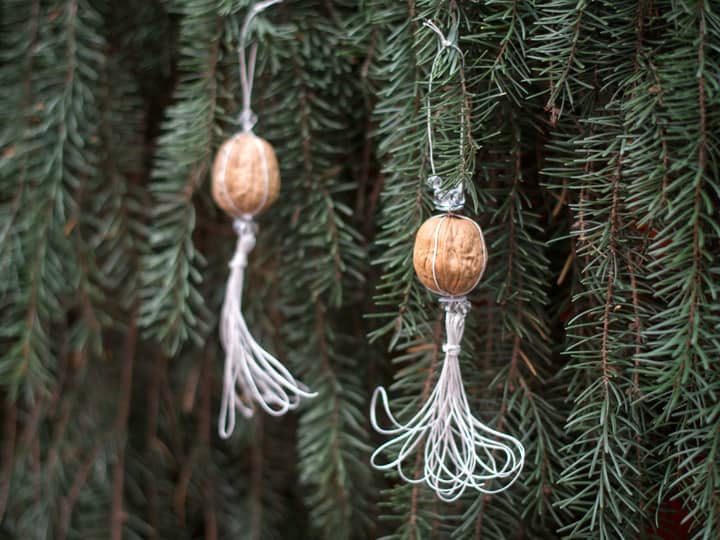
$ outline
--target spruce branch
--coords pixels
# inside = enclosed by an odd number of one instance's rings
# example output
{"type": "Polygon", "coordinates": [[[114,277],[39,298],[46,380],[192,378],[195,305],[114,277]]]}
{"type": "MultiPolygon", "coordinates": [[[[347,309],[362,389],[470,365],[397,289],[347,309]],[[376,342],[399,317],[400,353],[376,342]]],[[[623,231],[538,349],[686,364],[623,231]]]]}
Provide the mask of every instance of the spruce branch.
{"type": "Polygon", "coordinates": [[[151,188],[153,207],[148,233],[148,251],[143,258],[141,324],[146,329],[146,334],[162,341],[169,352],[175,353],[187,339],[199,344],[208,330],[209,315],[199,288],[201,280],[200,269],[204,259],[194,244],[193,236],[196,220],[196,211],[193,201],[195,193],[205,181],[215,145],[216,107],[218,88],[217,73],[221,47],[222,18],[207,9],[198,9],[203,2],[196,0],[182,0],[172,7],[179,13],[187,14],[182,21],[179,38],[185,50],[178,67],[182,75],[176,93],[176,104],[169,109],[163,127],[164,134],[160,136],[151,188]]]}

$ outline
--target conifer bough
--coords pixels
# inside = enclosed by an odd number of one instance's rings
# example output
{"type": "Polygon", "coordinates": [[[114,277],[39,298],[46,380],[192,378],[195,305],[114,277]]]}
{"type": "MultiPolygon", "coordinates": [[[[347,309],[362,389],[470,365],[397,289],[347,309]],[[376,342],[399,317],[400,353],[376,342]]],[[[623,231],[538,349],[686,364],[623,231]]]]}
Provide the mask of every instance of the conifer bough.
{"type": "Polygon", "coordinates": [[[704,540],[720,538],[719,311],[720,27],[716,0],[479,1],[291,0],[258,17],[251,36],[259,44],[253,108],[261,114],[260,133],[278,152],[283,192],[265,214],[250,264],[243,307],[254,334],[319,395],[280,420],[261,414],[238,422],[233,439],[221,442],[211,429],[222,391],[222,361],[216,325],[235,239],[227,217],[212,201],[211,170],[218,147],[237,132],[241,106],[236,45],[250,0],[3,0],[0,19],[0,538],[262,539],[644,540],[655,537],[704,540]],[[411,412],[429,397],[442,364],[443,323],[434,297],[416,277],[411,262],[415,233],[433,210],[421,180],[429,176],[423,106],[430,69],[435,72],[432,107],[438,174],[448,181],[466,178],[466,213],[483,226],[490,255],[482,282],[472,293],[460,362],[470,407],[489,426],[523,435],[527,464],[514,487],[494,497],[467,492],[448,506],[422,485],[399,482],[395,473],[375,474],[367,462],[377,438],[367,422],[368,398],[377,384],[392,385],[393,403],[411,412]],[[449,53],[433,65],[436,48],[421,22],[428,17],[459,39],[464,61],[449,53]],[[464,156],[456,144],[461,101],[469,118],[464,156]]]}

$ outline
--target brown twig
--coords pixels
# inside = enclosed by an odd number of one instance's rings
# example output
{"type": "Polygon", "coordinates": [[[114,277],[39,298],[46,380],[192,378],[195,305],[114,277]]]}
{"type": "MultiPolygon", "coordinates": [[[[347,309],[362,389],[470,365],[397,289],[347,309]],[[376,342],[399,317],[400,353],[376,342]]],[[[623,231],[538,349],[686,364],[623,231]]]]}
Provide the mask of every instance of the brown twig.
{"type": "MultiPolygon", "coordinates": [[[[694,215],[699,216],[702,196],[702,177],[706,167],[707,137],[705,96],[706,94],[704,72],[700,70],[698,76],[698,100],[700,127],[700,136],[697,159],[699,173],[694,192],[694,215]]],[[[692,351],[692,341],[694,334],[694,328],[699,298],[697,291],[701,289],[701,275],[702,255],[700,251],[700,217],[696,217],[693,223],[693,240],[692,251],[694,292],[693,290],[688,318],[688,325],[687,350],[692,351]]],[[[699,26],[698,66],[703,66],[705,62],[704,54],[706,27],[704,15],[701,11],[699,26]]],[[[701,2],[699,9],[703,10],[701,2]]]]}
{"type": "Polygon", "coordinates": [[[197,441],[193,446],[187,458],[182,465],[178,478],[174,496],[174,505],[179,525],[185,526],[186,522],[186,511],[185,507],[190,483],[195,467],[202,457],[203,449],[202,441],[197,441]]]}
{"type": "Polygon", "coordinates": [[[560,76],[556,82],[551,77],[551,93],[548,101],[544,109],[551,112],[551,117],[550,122],[553,127],[555,126],[561,110],[557,107],[556,102],[557,95],[561,90],[556,90],[556,88],[561,88],[564,86],[573,64],[577,51],[582,19],[584,14],[584,9],[579,9],[577,17],[573,27],[573,35],[570,53],[560,76]]]}
{"type": "MultiPolygon", "coordinates": [[[[330,362],[329,347],[326,339],[325,324],[325,315],[323,307],[318,301],[315,306],[316,334],[318,338],[318,344],[320,357],[324,372],[329,380],[329,387],[332,394],[333,408],[328,423],[333,434],[331,446],[334,464],[342,463],[343,459],[341,452],[339,438],[336,433],[340,423],[340,401],[338,393],[339,385],[335,372],[330,362]]],[[[335,504],[339,507],[345,509],[349,499],[349,496],[345,487],[341,482],[336,470],[333,476],[333,485],[336,491],[336,497],[335,504]]]]}
{"type": "MultiPolygon", "coordinates": [[[[197,466],[209,452],[210,408],[210,396],[209,377],[205,377],[201,392],[201,407],[197,419],[197,437],[188,457],[184,462],[179,473],[174,499],[175,510],[180,524],[184,525],[186,518],[186,502],[191,480],[197,466]]],[[[215,346],[211,339],[206,348],[205,357],[201,371],[206,374],[211,372],[211,360],[214,356],[215,346]]]]}
{"type": "MultiPolygon", "coordinates": [[[[211,427],[211,416],[213,373],[212,366],[215,356],[216,344],[214,340],[210,340],[205,355],[203,371],[203,378],[200,390],[200,403],[198,425],[199,438],[204,445],[204,454],[209,456],[211,441],[210,433],[211,427]]],[[[216,513],[214,505],[214,490],[210,475],[207,473],[204,483],[205,540],[218,540],[218,526],[216,513]]]]}
{"type": "Polygon", "coordinates": [[[0,463],[0,523],[2,523],[2,519],[6,506],[12,478],[13,467],[15,463],[14,459],[15,441],[17,429],[16,421],[17,413],[17,405],[15,401],[8,402],[7,399],[3,408],[5,412],[3,424],[3,428],[2,463],[0,463]]]}
{"type": "Polygon", "coordinates": [[[45,406],[46,398],[40,397],[36,401],[30,412],[30,415],[20,436],[18,443],[17,450],[21,451],[29,447],[34,440],[40,420],[43,414],[45,406]]]}
{"type": "Polygon", "coordinates": [[[122,540],[123,525],[125,520],[123,505],[125,466],[125,449],[127,438],[127,425],[130,409],[133,370],[136,352],[138,332],[137,322],[138,314],[138,305],[136,305],[131,313],[130,320],[125,339],[121,373],[120,390],[120,401],[114,427],[115,435],[119,437],[117,459],[113,473],[113,493],[111,511],[111,540],[122,540]]]}
{"type": "MultiPolygon", "coordinates": [[[[149,382],[147,393],[147,407],[146,407],[148,418],[145,437],[146,443],[146,452],[153,452],[156,445],[158,420],[159,416],[159,387],[160,373],[164,368],[166,360],[164,355],[154,363],[149,382]]],[[[148,518],[148,524],[150,528],[149,539],[152,540],[157,538],[158,526],[157,503],[158,494],[153,467],[148,467],[146,490],[147,496],[148,518]]]]}
{"type": "Polygon", "coordinates": [[[613,298],[614,294],[614,287],[616,256],[616,239],[619,217],[618,209],[619,201],[619,194],[620,172],[622,165],[622,155],[617,157],[617,169],[613,181],[613,192],[610,219],[609,247],[608,274],[608,281],[606,290],[601,343],[601,363],[603,376],[604,390],[607,396],[610,375],[608,362],[609,358],[608,344],[609,338],[610,315],[614,306],[613,298]]]}
{"type": "Polygon", "coordinates": [[[70,489],[67,495],[60,506],[60,514],[58,518],[58,522],[56,536],[56,540],[64,540],[66,536],[73,510],[81,491],[87,480],[92,468],[95,464],[102,449],[108,438],[108,434],[104,433],[100,438],[86,459],[79,468],[76,474],[70,489]]]}
{"type": "Polygon", "coordinates": [[[263,508],[262,501],[262,493],[264,462],[263,439],[263,415],[256,415],[254,434],[252,449],[251,491],[250,495],[251,505],[250,509],[251,519],[249,536],[251,540],[260,540],[262,531],[263,508]]]}
{"type": "MultiPolygon", "coordinates": [[[[440,318],[434,324],[432,347],[432,355],[427,377],[424,382],[423,389],[421,394],[420,403],[424,403],[428,398],[433,387],[437,372],[437,368],[439,361],[439,344],[442,337],[442,324],[440,318]]],[[[415,540],[415,526],[417,519],[417,514],[418,500],[421,487],[420,484],[413,484],[411,494],[411,506],[409,522],[410,526],[408,536],[408,540],[415,540]]],[[[423,454],[424,442],[418,446],[414,469],[413,478],[419,477],[423,461],[423,454]]]]}

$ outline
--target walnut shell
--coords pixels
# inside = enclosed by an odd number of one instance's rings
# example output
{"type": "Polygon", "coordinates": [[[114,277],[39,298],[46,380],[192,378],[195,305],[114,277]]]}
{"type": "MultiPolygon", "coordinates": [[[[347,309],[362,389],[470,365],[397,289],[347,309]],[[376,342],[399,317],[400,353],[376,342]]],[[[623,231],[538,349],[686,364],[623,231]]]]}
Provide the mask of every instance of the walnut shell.
{"type": "Polygon", "coordinates": [[[485,269],[487,258],[487,253],[483,234],[478,224],[469,218],[452,214],[445,214],[431,217],[422,224],[416,235],[413,256],[414,267],[420,281],[434,293],[449,296],[462,296],[472,291],[479,282],[485,269]]]}
{"type": "Polygon", "coordinates": [[[267,141],[250,133],[240,133],[225,142],[220,148],[216,156],[213,167],[212,195],[217,204],[227,213],[234,217],[254,215],[269,207],[278,197],[280,187],[279,168],[273,148],[267,141]]]}

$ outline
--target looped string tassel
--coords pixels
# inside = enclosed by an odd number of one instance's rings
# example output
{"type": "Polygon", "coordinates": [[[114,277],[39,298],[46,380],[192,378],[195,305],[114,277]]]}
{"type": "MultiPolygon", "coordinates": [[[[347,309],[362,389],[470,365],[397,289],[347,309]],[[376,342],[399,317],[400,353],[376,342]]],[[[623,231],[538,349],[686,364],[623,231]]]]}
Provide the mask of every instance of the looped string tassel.
{"type": "Polygon", "coordinates": [[[235,254],[229,265],[231,269],[221,315],[220,328],[220,338],[226,354],[223,381],[223,393],[219,421],[219,436],[226,440],[234,431],[237,409],[248,419],[254,412],[253,402],[257,403],[270,415],[279,416],[298,406],[301,397],[309,398],[318,395],[309,391],[305,385],[295,379],[284,365],[260,346],[251,335],[242,313],[242,294],[245,269],[247,265],[249,252],[254,248],[257,226],[250,216],[234,220],[234,229],[238,236],[235,254]]]}
{"type": "Polygon", "coordinates": [[[465,297],[445,297],[440,299],[446,311],[446,323],[447,341],[443,348],[445,355],[444,363],[435,388],[418,413],[405,424],[400,423],[391,412],[386,391],[381,386],[375,390],[371,403],[371,425],[381,434],[395,436],[375,450],[371,457],[371,462],[375,468],[382,470],[396,469],[402,480],[411,483],[426,483],[444,501],[451,502],[458,499],[468,487],[489,494],[500,493],[516,481],[524,464],[524,448],[519,440],[488,427],[473,416],[463,386],[458,358],[466,318],[470,305],[465,297]],[[404,464],[415,468],[415,452],[424,452],[424,470],[420,476],[413,477],[404,471],[404,464]],[[377,421],[376,410],[379,398],[392,427],[384,428],[377,421]],[[383,454],[396,454],[396,458],[386,462],[381,461],[383,454]]]}

